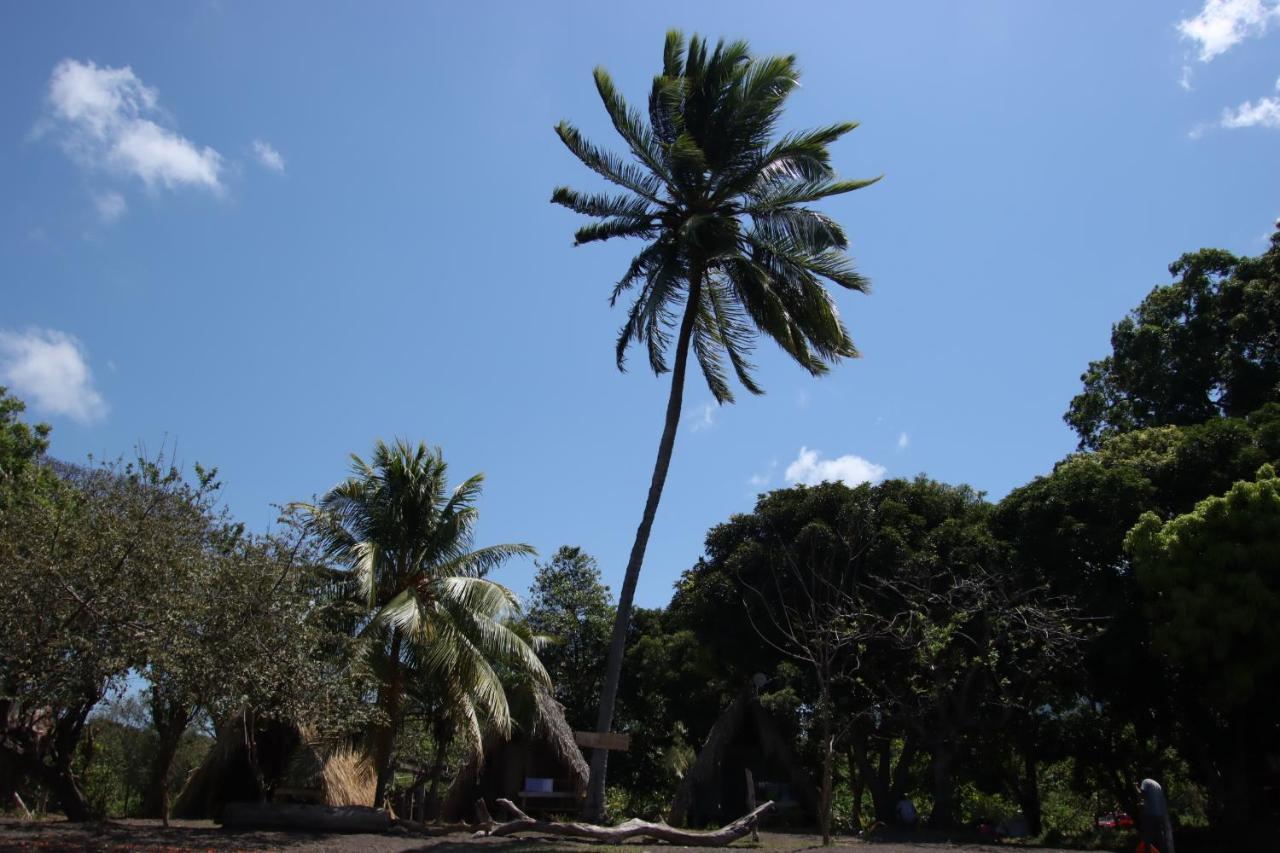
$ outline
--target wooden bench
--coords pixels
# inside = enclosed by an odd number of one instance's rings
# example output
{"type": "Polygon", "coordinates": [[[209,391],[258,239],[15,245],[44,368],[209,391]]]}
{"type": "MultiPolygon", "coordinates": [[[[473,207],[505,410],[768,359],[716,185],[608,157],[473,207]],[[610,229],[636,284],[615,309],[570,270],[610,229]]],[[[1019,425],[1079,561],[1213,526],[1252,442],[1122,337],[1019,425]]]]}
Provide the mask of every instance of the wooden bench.
{"type": "Polygon", "coordinates": [[[568,783],[564,780],[556,780],[551,791],[521,790],[518,795],[521,808],[527,811],[532,810],[544,812],[559,811],[569,811],[576,812],[581,811],[585,798],[585,794],[576,790],[566,790],[557,786],[568,783]],[[530,806],[530,800],[535,801],[530,806]]]}

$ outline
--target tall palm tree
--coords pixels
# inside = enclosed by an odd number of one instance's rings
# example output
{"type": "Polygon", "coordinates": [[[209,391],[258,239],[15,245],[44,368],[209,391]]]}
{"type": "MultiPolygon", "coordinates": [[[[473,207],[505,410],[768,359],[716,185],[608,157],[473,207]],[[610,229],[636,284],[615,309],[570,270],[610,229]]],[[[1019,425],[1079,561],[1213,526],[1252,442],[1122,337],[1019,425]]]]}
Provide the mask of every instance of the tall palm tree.
{"type": "Polygon", "coordinates": [[[531,645],[507,623],[519,610],[519,599],[506,587],[485,579],[487,572],[512,556],[534,554],[530,545],[508,544],[471,549],[483,474],[470,477],[450,493],[441,450],[397,440],[392,446],[379,440],[369,463],[353,454],[352,476],[326,493],[318,505],[297,504],[330,556],[350,566],[352,591],[363,601],[368,616],[361,633],[369,640],[374,668],[380,679],[377,702],[385,717],[373,733],[373,755],[378,778],[374,806],[382,804],[388,784],[395,736],[403,717],[408,689],[430,685],[456,706],[456,715],[478,746],[480,714],[504,733],[510,730],[510,715],[499,671],[503,667],[515,669],[542,683],[550,682],[531,645]]]}
{"type": "MultiPolygon", "coordinates": [[[[632,154],[628,160],[590,144],[570,123],[560,122],[555,132],[580,161],[623,193],[583,193],[558,186],[551,201],[598,220],[576,231],[575,245],[623,237],[648,240],[612,291],[611,304],[630,291],[635,295],[617,340],[617,364],[623,370],[628,346],[644,344],[654,373],[668,372],[667,351],[676,332],[670,394],[650,488],[624,577],[599,709],[598,731],[607,731],[611,725],[635,587],[669,466],[681,409],[686,368],[690,347],[717,403],[733,401],[725,362],[748,392],[759,394],[748,355],[761,332],[813,375],[824,374],[832,363],[858,355],[823,281],[864,292],[869,288],[845,254],[848,241],[840,225],[806,204],[862,188],[878,180],[839,181],[830,164],[828,146],[857,126],[842,122],[808,131],[775,135],[785,100],[799,81],[794,57],[752,57],[745,42],[717,43],[713,50],[695,35],[687,45],[678,30],[666,35],[662,73],[655,77],[649,95],[647,120],[624,102],[604,68],[594,72],[596,86],[610,119],[632,154]]],[[[602,811],[607,752],[594,751],[588,812],[597,819],[602,811]]]]}

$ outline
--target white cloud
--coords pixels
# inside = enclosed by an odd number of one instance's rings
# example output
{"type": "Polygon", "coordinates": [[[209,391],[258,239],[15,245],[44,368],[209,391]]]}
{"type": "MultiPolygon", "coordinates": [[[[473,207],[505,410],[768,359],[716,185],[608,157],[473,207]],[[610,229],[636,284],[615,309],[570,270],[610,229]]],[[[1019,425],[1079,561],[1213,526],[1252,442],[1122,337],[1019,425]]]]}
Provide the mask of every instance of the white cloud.
{"type": "Polygon", "coordinates": [[[909,435],[905,432],[901,432],[898,437],[897,442],[897,447],[900,449],[905,449],[909,447],[910,441],[909,435]]]}
{"type": "Polygon", "coordinates": [[[94,196],[95,205],[100,216],[104,222],[109,223],[116,221],[127,211],[127,204],[125,198],[119,193],[113,191],[94,196]]]}
{"type": "Polygon", "coordinates": [[[86,423],[99,419],[107,412],[106,402],[93,385],[93,380],[83,347],[75,337],[56,330],[32,328],[22,332],[0,330],[0,380],[17,396],[29,402],[38,410],[57,415],[65,415],[75,420],[86,423]]]}
{"type": "Polygon", "coordinates": [[[282,173],[285,171],[285,162],[278,150],[268,143],[261,140],[254,140],[252,144],[254,154],[262,165],[271,170],[282,173]]]}
{"type": "Polygon", "coordinates": [[[715,425],[715,406],[710,403],[706,403],[693,411],[688,417],[693,432],[699,432],[710,428],[715,425]]]}
{"type": "Polygon", "coordinates": [[[1179,82],[1179,86],[1185,91],[1189,91],[1193,88],[1192,83],[1192,69],[1190,65],[1184,64],[1181,68],[1179,82]]]}
{"type": "Polygon", "coordinates": [[[170,189],[189,186],[220,193],[223,158],[213,147],[201,147],[156,121],[163,118],[156,90],[143,84],[128,65],[122,68],[99,67],[92,62],[85,63],[66,58],[53,69],[48,92],[48,114],[42,130],[56,128],[69,155],[88,168],[137,177],[149,187],[160,185],[170,189]]]}
{"type": "Polygon", "coordinates": [[[749,477],[747,482],[753,489],[760,489],[767,485],[772,481],[774,473],[778,466],[778,461],[775,459],[770,461],[768,468],[764,472],[756,473],[749,477]]]}
{"type": "MultiPolygon", "coordinates": [[[[1221,125],[1226,128],[1233,129],[1252,127],[1280,128],[1280,96],[1260,98],[1256,101],[1246,101],[1234,109],[1228,108],[1224,109],[1221,120],[1221,125]]],[[[1276,89],[1280,92],[1280,78],[1276,84],[1276,89]]]]}
{"type": "Polygon", "coordinates": [[[787,466],[784,475],[788,482],[813,485],[826,481],[839,481],[851,486],[869,482],[876,482],[884,478],[888,469],[851,453],[834,459],[820,459],[820,452],[802,446],[796,459],[787,466]]]}
{"type": "MultiPolygon", "coordinates": [[[[1177,28],[1183,38],[1198,43],[1200,62],[1207,62],[1228,51],[1246,38],[1260,36],[1265,33],[1270,25],[1280,21],[1280,4],[1263,0],[1205,0],[1204,6],[1196,16],[1179,21],[1177,28]]],[[[1188,79],[1185,87],[1189,87],[1188,79]]]]}

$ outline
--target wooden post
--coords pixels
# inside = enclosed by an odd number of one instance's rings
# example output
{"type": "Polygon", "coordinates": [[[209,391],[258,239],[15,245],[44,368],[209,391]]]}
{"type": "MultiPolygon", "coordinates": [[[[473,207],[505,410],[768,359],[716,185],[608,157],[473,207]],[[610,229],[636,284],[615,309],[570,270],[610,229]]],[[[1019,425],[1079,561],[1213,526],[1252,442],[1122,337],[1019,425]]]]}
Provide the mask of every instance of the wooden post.
{"type": "MultiPolygon", "coordinates": [[[[756,801],[755,786],[752,772],[750,768],[744,768],[745,775],[747,794],[746,804],[749,812],[754,812],[757,807],[756,801]]],[[[751,830],[752,842],[759,842],[759,835],[757,826],[753,825],[751,830]]]]}
{"type": "Polygon", "coordinates": [[[16,790],[13,793],[13,798],[16,803],[21,809],[25,815],[26,820],[32,819],[32,814],[16,790]]]}

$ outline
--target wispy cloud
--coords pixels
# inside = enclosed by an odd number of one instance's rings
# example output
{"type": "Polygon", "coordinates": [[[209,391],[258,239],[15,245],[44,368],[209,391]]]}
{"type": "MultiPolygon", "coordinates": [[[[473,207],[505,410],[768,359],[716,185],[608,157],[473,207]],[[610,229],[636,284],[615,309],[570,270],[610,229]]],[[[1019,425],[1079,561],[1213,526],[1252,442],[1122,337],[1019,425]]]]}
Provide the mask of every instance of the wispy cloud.
{"type": "Polygon", "coordinates": [[[55,415],[64,415],[85,424],[97,420],[106,414],[107,404],[96,388],[83,346],[75,337],[57,330],[33,328],[20,332],[0,329],[0,381],[16,395],[31,403],[36,410],[55,415]]]}
{"type": "Polygon", "coordinates": [[[832,459],[821,459],[821,452],[802,447],[796,459],[787,466],[784,473],[787,482],[814,485],[824,481],[839,482],[852,486],[868,482],[877,482],[883,479],[888,469],[852,453],[832,459]]]}
{"type": "MultiPolygon", "coordinates": [[[[1198,47],[1198,57],[1201,62],[1208,62],[1230,50],[1246,38],[1261,36],[1274,24],[1280,22],[1280,3],[1263,0],[1207,0],[1196,16],[1179,21],[1177,28],[1183,38],[1195,42],[1198,47]]],[[[1190,88],[1188,72],[1184,69],[1184,88],[1190,88]]]]}
{"type": "Polygon", "coordinates": [[[114,68],[66,58],[53,69],[48,88],[46,115],[36,132],[40,135],[52,131],[75,162],[91,170],[141,179],[146,186],[173,189],[191,187],[221,193],[222,156],[210,146],[200,146],[162,124],[166,117],[159,106],[157,90],[145,85],[129,66],[114,68]]]}
{"type": "MultiPolygon", "coordinates": [[[[1254,101],[1247,101],[1234,108],[1225,108],[1221,118],[1221,124],[1224,128],[1235,129],[1253,127],[1280,128],[1280,95],[1270,97],[1264,97],[1254,101]]],[[[1280,93],[1280,78],[1276,83],[1276,89],[1280,93]]]]}
{"type": "Polygon", "coordinates": [[[252,143],[252,148],[255,156],[261,165],[271,170],[281,173],[285,172],[285,162],[283,157],[277,149],[267,142],[255,139],[252,143]]]}
{"type": "Polygon", "coordinates": [[[778,466],[778,461],[775,459],[770,462],[768,468],[763,472],[756,473],[749,477],[747,482],[752,488],[759,489],[771,484],[775,471],[778,466]]]}
{"type": "Polygon", "coordinates": [[[120,193],[113,191],[94,195],[94,202],[99,215],[104,222],[111,223],[120,218],[127,210],[127,204],[125,198],[120,193]]]}
{"type": "Polygon", "coordinates": [[[694,432],[698,432],[709,429],[715,425],[716,406],[711,403],[706,403],[694,409],[687,417],[687,420],[690,424],[690,429],[694,432]]]}
{"type": "Polygon", "coordinates": [[[908,448],[910,444],[910,436],[905,432],[901,432],[898,437],[897,442],[897,446],[900,450],[904,450],[908,448]]]}

